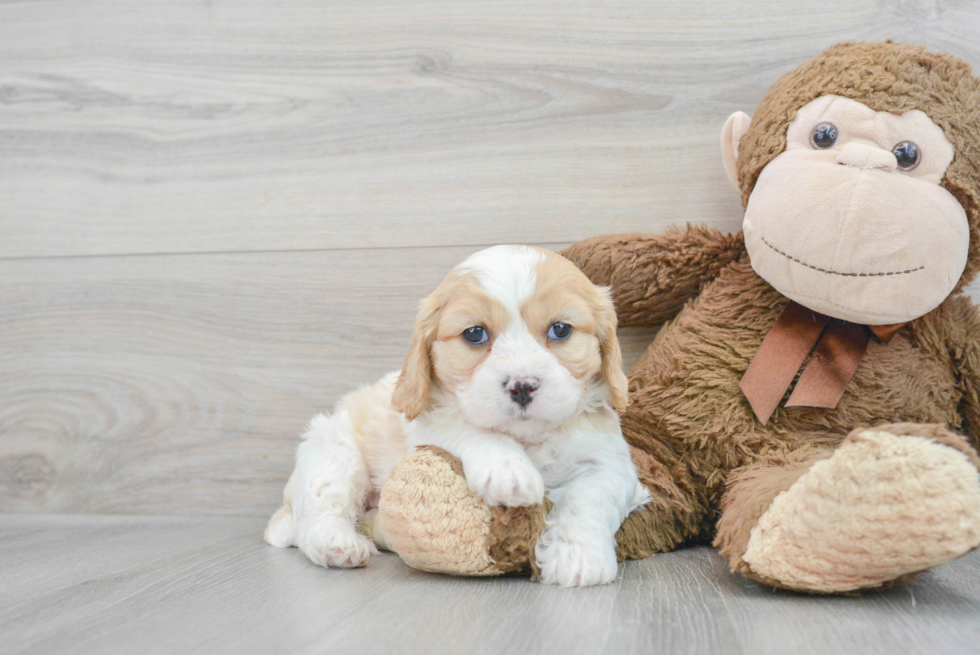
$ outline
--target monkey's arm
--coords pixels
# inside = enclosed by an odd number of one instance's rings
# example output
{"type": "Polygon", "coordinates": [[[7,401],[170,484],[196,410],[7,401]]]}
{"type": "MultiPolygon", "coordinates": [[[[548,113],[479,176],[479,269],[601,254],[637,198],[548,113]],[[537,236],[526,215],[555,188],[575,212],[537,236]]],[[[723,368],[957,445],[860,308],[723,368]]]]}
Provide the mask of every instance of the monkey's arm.
{"type": "Polygon", "coordinates": [[[959,376],[959,385],[963,395],[960,405],[960,411],[964,419],[962,430],[970,439],[974,448],[980,448],[980,310],[965,295],[953,298],[950,304],[952,323],[948,340],[948,345],[953,362],[959,376]]]}
{"type": "Polygon", "coordinates": [[[581,241],[565,249],[562,254],[574,263],[597,285],[611,285],[620,326],[655,326],[675,316],[686,302],[693,297],[726,266],[734,262],[745,252],[742,233],[731,234],[700,226],[671,227],[662,234],[631,233],[596,237],[581,241]]]}

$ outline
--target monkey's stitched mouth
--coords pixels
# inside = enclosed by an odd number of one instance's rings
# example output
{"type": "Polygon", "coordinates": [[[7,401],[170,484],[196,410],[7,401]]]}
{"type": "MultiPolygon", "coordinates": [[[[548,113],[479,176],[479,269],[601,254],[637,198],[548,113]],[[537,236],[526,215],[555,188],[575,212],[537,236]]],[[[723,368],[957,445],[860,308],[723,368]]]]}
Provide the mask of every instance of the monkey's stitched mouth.
{"type": "Polygon", "coordinates": [[[865,273],[843,272],[825,269],[809,264],[798,259],[777,248],[770,243],[763,237],[761,237],[762,242],[775,252],[798,264],[823,273],[847,277],[871,277],[892,276],[913,273],[925,269],[924,265],[911,269],[901,271],[881,272],[865,273]]]}

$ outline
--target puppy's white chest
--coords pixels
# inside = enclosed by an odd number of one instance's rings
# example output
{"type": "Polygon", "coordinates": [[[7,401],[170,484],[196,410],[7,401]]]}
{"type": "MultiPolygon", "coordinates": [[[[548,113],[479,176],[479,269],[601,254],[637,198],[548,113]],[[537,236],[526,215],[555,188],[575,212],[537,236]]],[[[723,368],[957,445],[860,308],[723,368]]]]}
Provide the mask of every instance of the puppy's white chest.
{"type": "Polygon", "coordinates": [[[546,488],[550,489],[560,486],[565,483],[574,472],[574,468],[567,456],[563,456],[558,445],[550,439],[543,443],[526,449],[527,454],[544,479],[546,488]]]}

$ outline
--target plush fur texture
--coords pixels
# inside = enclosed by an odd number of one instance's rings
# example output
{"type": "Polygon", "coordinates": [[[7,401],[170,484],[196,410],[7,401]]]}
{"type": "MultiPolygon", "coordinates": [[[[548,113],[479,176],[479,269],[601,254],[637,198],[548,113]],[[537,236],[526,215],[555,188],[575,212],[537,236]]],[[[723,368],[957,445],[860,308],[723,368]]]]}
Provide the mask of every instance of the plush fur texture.
{"type": "MultiPolygon", "coordinates": [[[[419,449],[394,467],[382,492],[379,509],[385,525],[385,539],[389,547],[415,568],[432,572],[449,572],[466,575],[499,575],[505,569],[497,565],[490,553],[490,539],[493,516],[492,509],[470,490],[463,475],[463,465],[445,450],[429,446],[419,449]],[[425,520],[419,520],[418,513],[423,511],[425,520]]],[[[517,541],[526,542],[531,537],[525,536],[517,541]]],[[[539,504],[533,507],[541,515],[539,504]]],[[[527,508],[515,508],[517,512],[527,508]]]]}
{"type": "Polygon", "coordinates": [[[546,514],[552,507],[550,501],[529,507],[489,507],[466,486],[462,463],[445,449],[429,446],[419,449],[395,466],[381,496],[380,511],[387,525],[386,539],[390,549],[396,551],[409,565],[422,570],[480,576],[514,573],[531,573],[536,577],[539,570],[533,554],[534,547],[546,527],[546,514]],[[436,491],[433,499],[424,495],[436,491]]]}
{"type": "MultiPolygon", "coordinates": [[[[757,421],[738,384],[766,334],[789,301],[753,271],[741,236],[692,226],[660,235],[632,234],[597,237],[573,245],[563,252],[596,284],[612,286],[621,325],[652,326],[667,321],[629,376],[630,405],[620,419],[642,482],[651,492],[652,500],[629,516],[618,536],[619,555],[641,557],[697,542],[714,542],[736,571],[764,583],[817,593],[845,593],[903,583],[918,571],[961,555],[980,545],[975,523],[980,493],[977,450],[980,434],[980,312],[956,291],[935,309],[903,326],[888,345],[873,340],[836,409],[780,407],[766,426],[757,421]],[[855,479],[837,475],[848,470],[863,472],[855,479]],[[822,499],[829,503],[827,518],[822,518],[822,499]],[[866,529],[878,539],[861,540],[866,529]],[[888,502],[876,503],[878,490],[888,502]]],[[[763,167],[785,149],[786,130],[798,109],[821,95],[835,94],[860,101],[876,111],[903,112],[919,108],[941,127],[957,152],[941,183],[961,202],[969,221],[970,243],[966,268],[955,289],[962,289],[980,270],[980,85],[964,62],[917,47],[888,44],[840,44],[783,77],[766,95],[739,146],[738,176],[746,202],[763,167]]]]}
{"type": "Polygon", "coordinates": [[[756,523],[741,558],[756,577],[792,587],[801,587],[820,592],[837,592],[879,586],[897,577],[951,560],[974,548],[980,541],[980,472],[967,454],[933,440],[902,434],[901,428],[885,427],[855,431],[826,459],[812,464],[784,493],[778,494],[756,523]]]}
{"type": "MultiPolygon", "coordinates": [[[[977,463],[980,316],[967,298],[955,295],[899,332],[888,346],[874,341],[836,409],[780,408],[766,427],[757,422],[737,385],[762,340],[788,301],[754,272],[744,251],[736,246],[720,257],[729,263],[718,275],[696,255],[682,265],[685,277],[701,273],[702,291],[662,330],[630,376],[631,406],[623,416],[623,432],[631,444],[649,453],[670,475],[663,492],[675,505],[667,510],[647,507],[671,527],[658,532],[656,542],[669,535],[672,548],[685,542],[712,538],[737,571],[766,582],[808,591],[845,591],[882,585],[975,548],[980,541],[969,535],[948,554],[900,566],[884,574],[835,583],[754,570],[743,558],[752,532],[779,494],[806,496],[795,487],[819,463],[833,458],[854,428],[900,421],[909,423],[892,429],[896,434],[945,444],[936,448],[961,451],[967,468],[977,463]],[[930,424],[945,424],[968,435],[968,440],[930,424]]],[[[965,206],[971,238],[967,266],[956,288],[969,284],[980,267],[980,204],[980,84],[963,62],[916,47],[893,44],[840,44],[783,77],[766,95],[739,146],[739,176],[746,204],[761,170],[786,148],[786,131],[798,108],[823,95],[834,94],[858,100],[874,110],[900,113],[919,108],[941,127],[957,152],[941,184],[965,206]]],[[[657,296],[676,269],[671,251],[646,250],[647,267],[659,273],[653,280],[637,276],[626,282],[622,256],[611,253],[611,243],[648,241],[649,236],[598,237],[575,245],[564,253],[599,284],[618,278],[627,288],[616,294],[617,306],[637,324],[655,324],[664,311],[650,312],[647,319],[630,314],[639,287],[646,297],[657,296]]],[[[906,478],[900,494],[909,511],[893,508],[897,517],[924,505],[931,488],[906,478]]],[[[689,243],[694,234],[715,246],[731,242],[729,236],[691,227],[674,237],[689,243]]],[[[940,502],[950,510],[980,495],[980,486],[964,484],[965,499],[940,494],[940,502]]],[[[901,544],[911,551],[924,547],[929,535],[901,544]]]]}

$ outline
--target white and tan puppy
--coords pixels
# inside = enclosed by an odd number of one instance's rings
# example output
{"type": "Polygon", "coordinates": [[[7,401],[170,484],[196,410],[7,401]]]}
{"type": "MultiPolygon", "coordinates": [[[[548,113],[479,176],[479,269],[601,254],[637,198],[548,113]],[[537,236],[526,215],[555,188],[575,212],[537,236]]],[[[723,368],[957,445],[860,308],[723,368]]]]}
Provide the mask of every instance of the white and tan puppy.
{"type": "Polygon", "coordinates": [[[417,445],[437,445],[460,458],[469,487],[490,505],[525,506],[541,503],[546,493],[554,505],[535,553],[543,582],[572,586],[608,583],[616,577],[615,534],[627,514],[650,498],[638,480],[616,413],[627,405],[627,387],[616,331],[616,315],[607,290],[595,286],[572,264],[554,252],[523,246],[497,246],[474,254],[457,267],[421,305],[404,368],[342,399],[333,415],[314,417],[298,448],[295,469],[285,488],[283,505],[266,527],[266,540],[277,547],[297,546],[316,564],[348,568],[365,565],[376,544],[358,530],[358,525],[384,548],[383,526],[377,526],[376,509],[381,489],[393,465],[417,445]]]}

